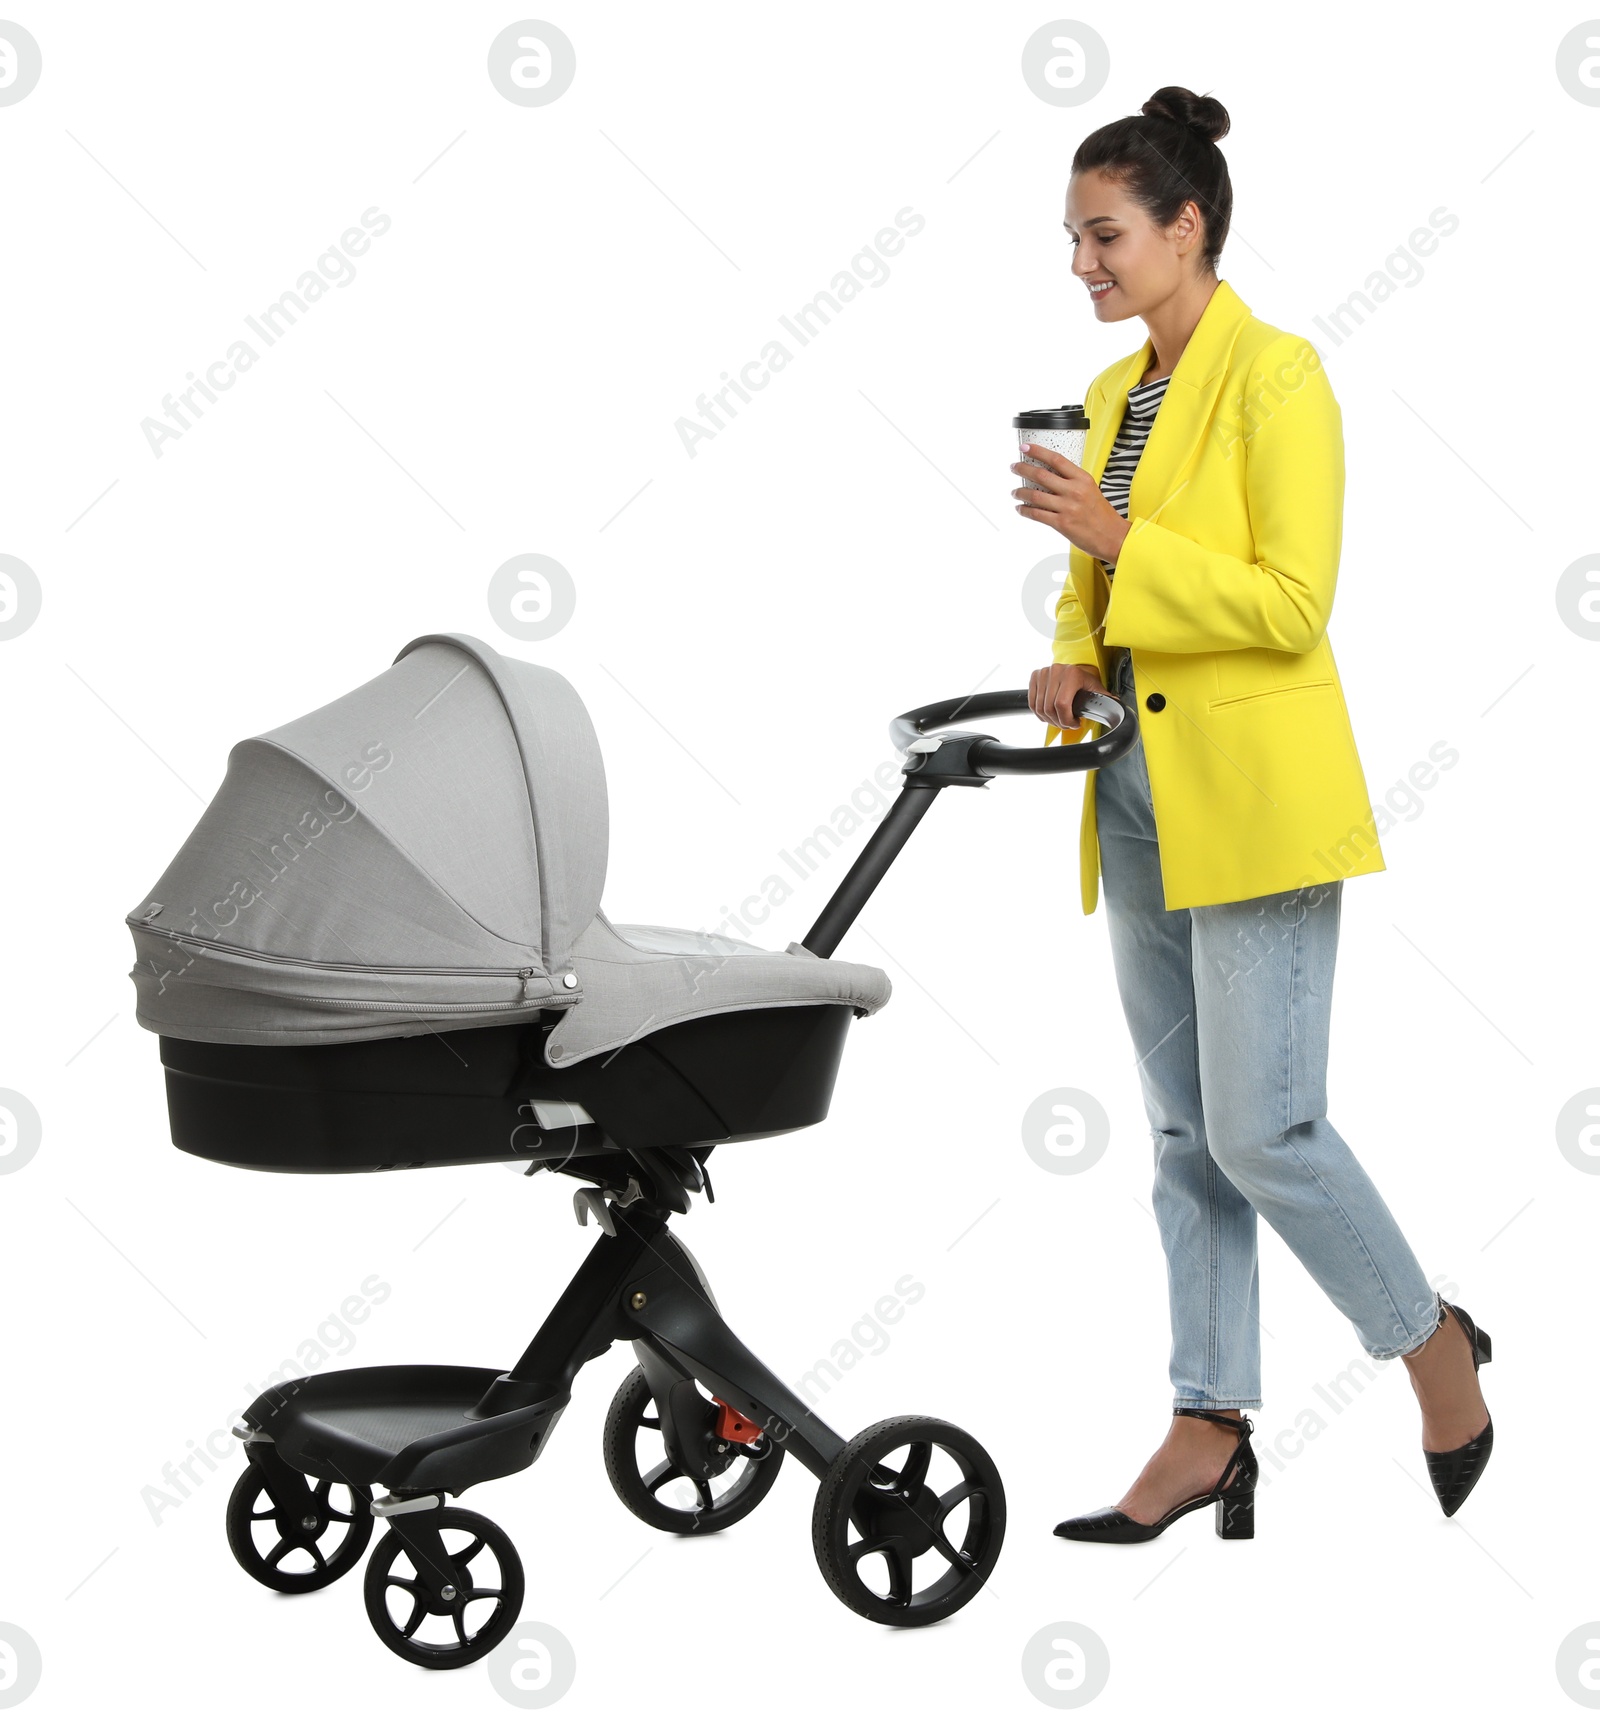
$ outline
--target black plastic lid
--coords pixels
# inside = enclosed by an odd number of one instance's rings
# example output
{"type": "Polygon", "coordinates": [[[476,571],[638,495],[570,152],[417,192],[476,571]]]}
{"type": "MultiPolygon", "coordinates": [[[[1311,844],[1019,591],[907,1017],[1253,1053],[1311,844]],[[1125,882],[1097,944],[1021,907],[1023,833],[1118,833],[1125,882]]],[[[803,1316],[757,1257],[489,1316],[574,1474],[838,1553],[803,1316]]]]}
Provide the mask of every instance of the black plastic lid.
{"type": "Polygon", "coordinates": [[[1056,408],[1040,409],[1023,411],[1014,418],[1013,427],[1023,430],[1087,430],[1091,424],[1081,404],[1066,404],[1056,408]]]}

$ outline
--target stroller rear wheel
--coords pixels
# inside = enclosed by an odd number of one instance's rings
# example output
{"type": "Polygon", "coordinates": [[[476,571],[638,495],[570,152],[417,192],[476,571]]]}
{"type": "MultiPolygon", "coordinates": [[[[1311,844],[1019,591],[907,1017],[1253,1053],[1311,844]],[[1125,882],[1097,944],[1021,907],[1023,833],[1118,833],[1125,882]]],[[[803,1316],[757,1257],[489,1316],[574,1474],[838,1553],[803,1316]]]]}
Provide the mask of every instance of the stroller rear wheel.
{"type": "Polygon", "coordinates": [[[950,1615],[977,1594],[993,1569],[1003,1541],[1006,1514],[1003,1486],[993,1461],[972,1437],[955,1426],[928,1417],[906,1416],[883,1420],[857,1435],[832,1462],[817,1487],[812,1530],[814,1553],[827,1584],[848,1607],[872,1621],[895,1626],[924,1626],[950,1615]],[[915,1565],[929,1556],[920,1585],[915,1565]],[[934,1564],[949,1564],[935,1575],[934,1564]]]}
{"type": "Polygon", "coordinates": [[[441,1508],[405,1515],[403,1530],[393,1521],[373,1552],[365,1573],[364,1596],[370,1622],[385,1646],[416,1666],[436,1669],[457,1668],[477,1660],[500,1642],[515,1624],[524,1598],[524,1575],[519,1556],[507,1535],[490,1520],[470,1510],[441,1508]],[[422,1639],[436,1617],[445,1622],[443,1641],[422,1639]]]}
{"type": "Polygon", "coordinates": [[[783,1450],[766,1435],[749,1442],[736,1438],[737,1421],[723,1416],[728,1409],[700,1395],[693,1383],[681,1384],[682,1400],[677,1407],[677,1429],[682,1445],[696,1450],[697,1459],[680,1463],[669,1456],[657,1407],[642,1367],[626,1376],[612,1401],[604,1426],[603,1453],[608,1476],[621,1501],[640,1519],[659,1530],[687,1535],[717,1532],[746,1517],[769,1492],[782,1464],[783,1450]],[[640,1457],[641,1439],[647,1452],[644,1463],[640,1457]]]}
{"type": "Polygon", "coordinates": [[[231,1493],[226,1514],[226,1530],[231,1551],[245,1571],[264,1585],[289,1594],[318,1590],[352,1570],[366,1549],[373,1530],[371,1487],[346,1485],[329,1480],[305,1481],[307,1488],[298,1508],[282,1507],[261,1467],[253,1462],[247,1466],[231,1493]]]}

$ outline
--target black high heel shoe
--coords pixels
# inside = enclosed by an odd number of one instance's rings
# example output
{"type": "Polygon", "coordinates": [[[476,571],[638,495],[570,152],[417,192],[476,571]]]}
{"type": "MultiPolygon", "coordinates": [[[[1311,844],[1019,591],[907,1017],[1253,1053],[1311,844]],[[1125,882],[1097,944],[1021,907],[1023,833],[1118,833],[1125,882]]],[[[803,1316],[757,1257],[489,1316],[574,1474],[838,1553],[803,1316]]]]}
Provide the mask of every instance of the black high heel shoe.
{"type": "MultiPolygon", "coordinates": [[[[1423,1450],[1433,1488],[1446,1517],[1452,1516],[1466,1500],[1488,1462],[1493,1446],[1492,1418],[1475,1438],[1455,1449],[1444,1451],[1423,1450]]],[[[1475,1325],[1469,1313],[1441,1298],[1441,1306],[1460,1323],[1472,1347],[1475,1377],[1480,1366],[1492,1360],[1491,1338],[1475,1325]]]]}
{"type": "Polygon", "coordinates": [[[1216,1503],[1216,1533],[1224,1539],[1254,1539],[1254,1496],[1260,1468],[1248,1438],[1253,1428],[1250,1418],[1235,1419],[1210,1412],[1179,1408],[1173,1414],[1198,1418],[1232,1429],[1240,1439],[1211,1492],[1180,1504],[1153,1524],[1140,1523],[1113,1506],[1062,1521],[1054,1529],[1054,1534],[1069,1540],[1121,1544],[1144,1542],[1156,1538],[1183,1515],[1216,1503]]]}

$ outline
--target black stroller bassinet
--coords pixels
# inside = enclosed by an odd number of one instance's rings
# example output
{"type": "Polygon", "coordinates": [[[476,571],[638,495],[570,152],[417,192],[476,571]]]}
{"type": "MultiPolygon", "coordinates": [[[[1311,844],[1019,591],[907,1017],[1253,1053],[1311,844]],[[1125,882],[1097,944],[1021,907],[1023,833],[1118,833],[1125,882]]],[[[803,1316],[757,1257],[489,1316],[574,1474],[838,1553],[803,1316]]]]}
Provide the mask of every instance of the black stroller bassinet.
{"type": "Polygon", "coordinates": [[[1091,713],[1112,731],[1070,748],[1016,750],[974,733],[924,737],[924,727],[1027,707],[1023,691],[969,698],[898,718],[907,784],[806,940],[777,952],[718,935],[609,921],[599,907],[609,847],[605,771],[591,722],[573,687],[552,669],[508,659],[468,636],[418,638],[377,678],[312,714],[234,747],[222,787],[157,886],[131,915],[140,1024],[160,1035],[173,1142],[183,1150],[232,1165],[300,1174],[512,1160],[579,1179],[578,1215],[599,1222],[601,1239],[512,1370],[430,1366],[346,1369],[277,1385],[256,1399],[238,1429],[250,1461],[229,1506],[229,1541],[247,1572],[281,1591],[311,1591],[355,1566],[379,1516],[389,1524],[367,1567],[366,1605],[376,1631],[399,1655],[432,1668],[471,1662],[507,1635],[521,1606],[521,1567],[504,1532],[444,1498],[532,1463],[546,1443],[583,1362],[626,1338],[639,1360],[612,1403],[603,1443],[608,1474],[626,1506],[661,1530],[716,1531],[751,1511],[790,1452],[821,1477],[812,1536],[824,1578],[850,1608],[904,1626],[940,1619],[980,1590],[1001,1548],[1005,1497],[992,1461],[968,1434],[931,1418],[890,1419],[844,1442],[735,1338],[669,1221],[709,1188],[710,1149],[802,1128],[826,1117],[848,1025],[887,1002],[890,982],[878,968],[832,959],[833,948],[940,787],[984,784],[994,772],[1082,768],[1108,761],[1132,744],[1133,717],[1098,697],[1091,713]]]}

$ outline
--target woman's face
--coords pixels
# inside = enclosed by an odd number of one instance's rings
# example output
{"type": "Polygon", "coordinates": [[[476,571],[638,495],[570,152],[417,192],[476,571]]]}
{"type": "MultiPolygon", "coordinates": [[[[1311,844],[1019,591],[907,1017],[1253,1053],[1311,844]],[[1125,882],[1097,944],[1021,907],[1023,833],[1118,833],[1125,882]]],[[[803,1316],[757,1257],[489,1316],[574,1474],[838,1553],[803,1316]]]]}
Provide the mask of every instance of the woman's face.
{"type": "Polygon", "coordinates": [[[1188,201],[1170,229],[1159,228],[1121,185],[1097,169],[1072,176],[1069,184],[1064,225],[1069,241],[1075,242],[1072,271],[1086,285],[1099,322],[1118,322],[1158,306],[1178,290],[1197,262],[1202,231],[1196,204],[1188,201]]]}

